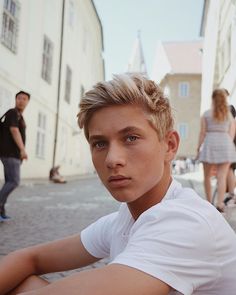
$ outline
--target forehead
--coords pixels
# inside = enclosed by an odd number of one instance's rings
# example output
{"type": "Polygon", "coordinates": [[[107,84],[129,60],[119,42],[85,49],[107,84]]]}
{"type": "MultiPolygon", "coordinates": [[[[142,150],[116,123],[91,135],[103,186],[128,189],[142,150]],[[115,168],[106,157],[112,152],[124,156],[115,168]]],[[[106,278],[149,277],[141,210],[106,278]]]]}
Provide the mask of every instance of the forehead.
{"type": "Polygon", "coordinates": [[[144,111],[142,107],[137,105],[117,105],[113,106],[105,107],[96,111],[92,116],[88,124],[88,129],[89,137],[93,135],[110,133],[119,132],[120,130],[124,130],[128,127],[137,128],[142,130],[146,130],[150,128],[154,130],[151,126],[148,120],[148,114],[144,111]]]}
{"type": "Polygon", "coordinates": [[[17,95],[16,98],[20,98],[29,99],[28,95],[24,94],[25,93],[21,93],[17,95]]]}

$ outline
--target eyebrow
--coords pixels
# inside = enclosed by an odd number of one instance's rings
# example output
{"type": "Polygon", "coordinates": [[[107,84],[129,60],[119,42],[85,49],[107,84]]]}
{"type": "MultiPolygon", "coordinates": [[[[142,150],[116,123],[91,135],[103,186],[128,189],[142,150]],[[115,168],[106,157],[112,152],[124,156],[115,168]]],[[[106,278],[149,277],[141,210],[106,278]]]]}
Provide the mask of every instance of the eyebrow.
{"type": "Polygon", "coordinates": [[[136,132],[141,131],[140,128],[133,126],[127,126],[127,127],[119,131],[118,133],[122,134],[132,132],[136,132]]]}
{"type": "MultiPolygon", "coordinates": [[[[134,126],[129,126],[125,127],[125,128],[118,131],[118,134],[126,134],[132,132],[140,132],[141,130],[141,129],[134,126]]],[[[94,140],[99,140],[107,138],[105,137],[107,136],[97,134],[96,136],[96,134],[94,135],[89,136],[89,142],[90,142],[94,140]]]]}

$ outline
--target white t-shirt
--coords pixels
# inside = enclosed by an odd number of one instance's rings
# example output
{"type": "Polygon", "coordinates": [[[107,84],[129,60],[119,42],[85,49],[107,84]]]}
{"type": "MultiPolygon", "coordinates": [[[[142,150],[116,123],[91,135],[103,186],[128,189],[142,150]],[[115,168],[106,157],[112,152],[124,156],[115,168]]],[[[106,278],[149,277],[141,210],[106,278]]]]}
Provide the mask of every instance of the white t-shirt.
{"type": "Polygon", "coordinates": [[[177,181],[173,180],[163,200],[140,215],[138,219],[134,221],[126,204],[122,204],[118,212],[103,217],[82,231],[81,236],[82,242],[89,253],[98,258],[110,257],[110,263],[117,263],[133,267],[161,280],[173,288],[170,294],[200,294],[204,295],[217,294],[236,295],[236,236],[234,232],[219,212],[208,202],[199,197],[192,189],[182,187],[177,181]]]}

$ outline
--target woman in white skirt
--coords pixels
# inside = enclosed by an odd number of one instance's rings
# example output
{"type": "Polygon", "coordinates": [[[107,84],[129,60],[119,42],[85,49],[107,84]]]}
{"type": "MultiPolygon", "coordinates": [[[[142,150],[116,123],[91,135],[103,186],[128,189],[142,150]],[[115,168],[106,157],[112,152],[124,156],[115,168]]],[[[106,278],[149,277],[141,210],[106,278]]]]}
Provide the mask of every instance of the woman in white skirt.
{"type": "Polygon", "coordinates": [[[215,89],[212,94],[212,107],[204,113],[201,119],[201,128],[199,138],[199,142],[197,150],[199,156],[199,160],[203,163],[204,175],[204,186],[207,200],[211,203],[212,197],[211,183],[212,169],[215,165],[216,169],[217,185],[218,186],[217,191],[217,208],[220,212],[224,212],[224,197],[226,190],[226,180],[229,167],[232,162],[236,162],[236,150],[233,141],[235,134],[235,127],[234,120],[230,112],[227,102],[228,91],[225,89],[215,89]]]}

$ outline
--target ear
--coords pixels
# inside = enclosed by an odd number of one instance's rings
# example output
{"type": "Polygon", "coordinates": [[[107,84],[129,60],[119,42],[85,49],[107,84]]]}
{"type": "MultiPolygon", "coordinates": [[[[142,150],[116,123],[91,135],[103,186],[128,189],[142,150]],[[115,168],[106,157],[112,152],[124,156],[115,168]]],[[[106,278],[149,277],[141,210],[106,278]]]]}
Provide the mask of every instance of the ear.
{"type": "Polygon", "coordinates": [[[177,152],[179,145],[180,139],[178,134],[177,131],[173,130],[168,132],[165,138],[166,148],[165,158],[165,162],[171,162],[174,158],[177,152]]]}

